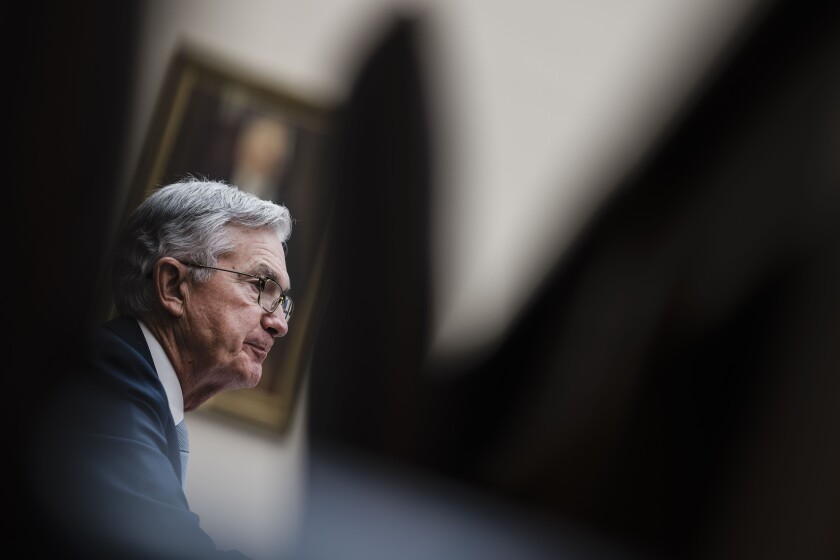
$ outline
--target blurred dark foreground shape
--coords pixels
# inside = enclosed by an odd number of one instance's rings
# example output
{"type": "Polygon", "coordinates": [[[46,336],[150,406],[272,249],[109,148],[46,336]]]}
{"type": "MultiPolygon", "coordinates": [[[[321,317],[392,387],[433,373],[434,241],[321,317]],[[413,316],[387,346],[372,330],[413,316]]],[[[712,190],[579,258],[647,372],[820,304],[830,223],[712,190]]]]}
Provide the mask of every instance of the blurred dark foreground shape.
{"type": "MultiPolygon", "coordinates": [[[[427,367],[431,300],[429,237],[433,142],[419,19],[398,19],[363,60],[339,119],[332,172],[337,209],[331,276],[335,283],[313,366],[309,399],[313,445],[315,511],[323,513],[331,503],[320,486],[341,479],[341,452],[347,452],[346,478],[353,481],[351,457],[360,454],[405,475],[421,473],[457,483],[514,512],[526,511],[555,526],[557,533],[605,543],[618,553],[669,558],[838,558],[840,553],[840,92],[840,30],[835,3],[764,1],[638,167],[621,181],[573,242],[502,341],[479,361],[427,367]]],[[[387,559],[413,541],[392,538],[414,521],[423,541],[440,543],[439,557],[455,558],[459,535],[432,530],[448,502],[420,505],[405,492],[401,517],[368,513],[382,524],[365,526],[351,510],[334,509],[332,525],[314,513],[309,534],[343,525],[360,530],[351,539],[334,532],[334,545],[353,558],[377,551],[387,559]]],[[[533,557],[568,556],[575,539],[545,544],[533,557]]],[[[487,523],[483,533],[504,540],[505,528],[487,523]]],[[[464,532],[461,553],[482,539],[464,532]]],[[[525,537],[511,523],[508,543],[525,537]]],[[[474,508],[474,529],[487,519],[474,508]]]]}
{"type": "Polygon", "coordinates": [[[40,418],[46,398],[55,380],[72,377],[84,330],[91,321],[103,252],[111,225],[109,218],[117,200],[130,94],[138,13],[138,1],[112,2],[97,0],[77,4],[50,0],[35,3],[5,2],[0,18],[4,33],[5,134],[4,179],[6,217],[3,221],[9,251],[5,254],[4,337],[3,367],[4,381],[3,427],[5,488],[4,495],[6,542],[18,555],[30,558],[75,558],[74,551],[56,543],[54,528],[32,501],[31,464],[24,461],[31,443],[30,425],[40,418]]]}

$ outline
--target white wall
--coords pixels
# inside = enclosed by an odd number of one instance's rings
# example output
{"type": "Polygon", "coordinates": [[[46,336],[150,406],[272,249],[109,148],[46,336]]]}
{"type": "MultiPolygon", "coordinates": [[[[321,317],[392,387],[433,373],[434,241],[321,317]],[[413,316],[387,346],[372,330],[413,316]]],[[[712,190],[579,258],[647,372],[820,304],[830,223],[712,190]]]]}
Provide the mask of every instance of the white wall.
{"type": "MultiPolygon", "coordinates": [[[[406,2],[383,0],[151,0],[146,3],[142,48],[135,64],[137,89],[129,149],[125,159],[126,186],[133,170],[169,56],[183,40],[202,47],[301,94],[323,101],[339,99],[348,83],[350,62],[391,7],[409,6],[428,17],[432,78],[436,93],[440,193],[434,215],[437,280],[435,356],[440,358],[486,345],[497,338],[614,179],[632,167],[755,0],[433,0],[406,2]]],[[[293,537],[305,461],[305,417],[300,410],[291,436],[279,441],[194,413],[190,419],[193,452],[188,491],[190,501],[220,545],[258,554],[286,546],[293,537]]]]}

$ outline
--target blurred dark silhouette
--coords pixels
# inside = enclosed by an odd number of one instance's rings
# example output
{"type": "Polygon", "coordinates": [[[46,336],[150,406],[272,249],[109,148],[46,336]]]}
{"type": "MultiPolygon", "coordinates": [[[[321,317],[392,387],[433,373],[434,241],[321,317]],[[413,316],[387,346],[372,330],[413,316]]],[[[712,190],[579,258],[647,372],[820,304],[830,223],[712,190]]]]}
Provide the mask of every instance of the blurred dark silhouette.
{"type": "Polygon", "coordinates": [[[332,153],[328,168],[335,212],[331,241],[332,255],[326,275],[333,287],[316,350],[311,404],[313,431],[367,447],[415,457],[424,414],[420,407],[424,401],[414,390],[422,390],[421,369],[428,337],[430,299],[429,224],[431,154],[427,129],[428,110],[415,21],[400,17],[376,39],[382,43],[365,60],[343,106],[339,107],[333,127],[332,153]]]}
{"type": "Polygon", "coordinates": [[[424,365],[430,315],[428,202],[431,195],[430,121],[418,17],[398,19],[361,60],[357,77],[339,115],[332,173],[337,205],[330,309],[315,352],[309,401],[314,449],[348,448],[390,464],[444,476],[558,520],[580,524],[635,549],[666,558],[835,558],[840,556],[840,89],[840,29],[835,2],[764,1],[649,153],[588,222],[501,343],[477,364],[453,364],[440,372],[424,365]]]}
{"type": "Polygon", "coordinates": [[[47,521],[31,504],[25,457],[29,441],[28,422],[42,413],[40,406],[54,379],[71,376],[83,329],[91,321],[96,289],[119,183],[131,87],[133,53],[138,12],[136,2],[92,1],[83,4],[49,1],[36,3],[6,2],[2,8],[5,72],[5,188],[10,197],[5,224],[10,256],[5,260],[6,284],[5,308],[13,310],[5,328],[3,428],[7,469],[5,508],[13,522],[6,524],[11,543],[22,555],[33,558],[73,558],[73,551],[60,548],[47,521]]]}

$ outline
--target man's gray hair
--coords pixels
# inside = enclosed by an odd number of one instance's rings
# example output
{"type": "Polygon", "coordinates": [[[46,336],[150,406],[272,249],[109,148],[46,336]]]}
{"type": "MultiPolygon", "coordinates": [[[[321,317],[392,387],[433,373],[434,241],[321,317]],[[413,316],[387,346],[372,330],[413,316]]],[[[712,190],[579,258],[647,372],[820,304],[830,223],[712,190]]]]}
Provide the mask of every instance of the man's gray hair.
{"type": "MultiPolygon", "coordinates": [[[[211,266],[216,265],[218,258],[234,250],[235,245],[230,235],[232,226],[254,229],[275,230],[280,243],[285,244],[291,233],[292,223],[288,208],[257,197],[223,181],[212,181],[189,177],[180,181],[157,189],[134,210],[123,227],[116,243],[111,275],[112,291],[118,314],[139,317],[153,308],[153,287],[150,281],[153,266],[161,258],[168,256],[186,262],[195,262],[211,266]]],[[[208,275],[207,271],[200,269],[190,269],[197,281],[208,275]]]]}

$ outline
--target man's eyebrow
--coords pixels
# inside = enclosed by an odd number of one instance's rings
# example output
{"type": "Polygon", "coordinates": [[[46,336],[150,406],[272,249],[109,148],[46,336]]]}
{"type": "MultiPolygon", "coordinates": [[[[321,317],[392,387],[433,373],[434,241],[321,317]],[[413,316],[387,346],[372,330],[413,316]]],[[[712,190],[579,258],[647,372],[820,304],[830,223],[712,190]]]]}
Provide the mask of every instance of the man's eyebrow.
{"type": "Polygon", "coordinates": [[[274,270],[267,265],[263,263],[253,268],[251,273],[260,276],[264,276],[273,280],[277,282],[277,276],[274,270]]]}
{"type": "Polygon", "coordinates": [[[283,287],[283,284],[274,270],[264,263],[261,263],[253,269],[253,274],[266,277],[274,281],[281,286],[281,288],[285,294],[291,291],[291,287],[283,287]]]}

